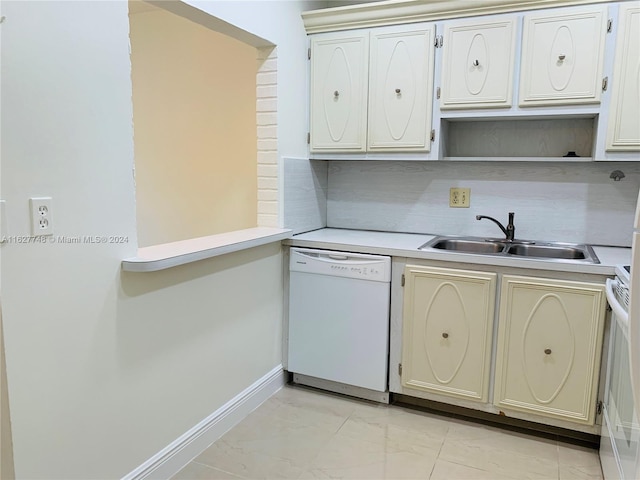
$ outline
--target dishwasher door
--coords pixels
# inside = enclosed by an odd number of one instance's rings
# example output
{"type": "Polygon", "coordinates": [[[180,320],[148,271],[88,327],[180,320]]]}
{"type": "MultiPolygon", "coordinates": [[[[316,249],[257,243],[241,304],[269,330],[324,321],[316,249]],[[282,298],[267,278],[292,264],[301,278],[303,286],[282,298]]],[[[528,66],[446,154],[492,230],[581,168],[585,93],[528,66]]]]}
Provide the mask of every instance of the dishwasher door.
{"type": "Polygon", "coordinates": [[[390,257],[306,249],[291,249],[290,271],[288,368],[291,372],[382,392],[387,391],[388,377],[387,373],[389,341],[390,277],[391,271],[390,257]]]}

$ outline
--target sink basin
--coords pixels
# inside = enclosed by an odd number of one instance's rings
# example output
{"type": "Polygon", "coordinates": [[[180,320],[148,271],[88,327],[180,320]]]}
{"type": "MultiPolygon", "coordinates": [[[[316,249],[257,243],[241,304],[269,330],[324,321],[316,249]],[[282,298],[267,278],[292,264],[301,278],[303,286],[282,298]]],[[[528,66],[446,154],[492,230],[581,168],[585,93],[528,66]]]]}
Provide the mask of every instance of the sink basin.
{"type": "Polygon", "coordinates": [[[450,237],[438,236],[421,246],[419,250],[442,250],[460,253],[501,256],[506,257],[535,258],[561,262],[568,261],[575,261],[589,263],[600,263],[591,246],[581,244],[573,244],[554,242],[542,242],[523,240],[516,240],[511,242],[501,239],[492,238],[486,239],[478,237],[450,237]]]}
{"type": "Polygon", "coordinates": [[[446,239],[441,239],[430,245],[431,248],[472,253],[499,253],[503,251],[507,244],[505,243],[488,240],[454,239],[450,238],[446,239]]]}
{"type": "Polygon", "coordinates": [[[595,256],[588,246],[584,245],[575,246],[559,245],[513,245],[508,248],[506,253],[519,256],[544,258],[578,260],[586,260],[595,256]]]}

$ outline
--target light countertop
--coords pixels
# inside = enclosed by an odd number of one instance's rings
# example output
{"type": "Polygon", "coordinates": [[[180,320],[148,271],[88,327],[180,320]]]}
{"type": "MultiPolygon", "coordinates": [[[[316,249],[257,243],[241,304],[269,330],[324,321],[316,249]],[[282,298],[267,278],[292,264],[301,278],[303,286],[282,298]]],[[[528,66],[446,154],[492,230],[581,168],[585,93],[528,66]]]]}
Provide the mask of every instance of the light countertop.
{"type": "Polygon", "coordinates": [[[433,239],[435,235],[398,233],[326,228],[293,236],[284,241],[284,245],[394,256],[422,259],[499,266],[603,275],[614,275],[615,265],[629,265],[631,260],[631,248],[591,246],[601,263],[592,264],[574,260],[555,261],[536,258],[526,258],[511,256],[498,256],[434,250],[419,250],[420,246],[433,239]]]}
{"type": "Polygon", "coordinates": [[[287,229],[283,229],[263,227],[256,227],[214,235],[190,239],[152,246],[139,248],[136,257],[129,258],[122,260],[122,270],[136,272],[152,272],[190,263],[271,243],[280,241],[290,236],[292,231],[287,229]]]}

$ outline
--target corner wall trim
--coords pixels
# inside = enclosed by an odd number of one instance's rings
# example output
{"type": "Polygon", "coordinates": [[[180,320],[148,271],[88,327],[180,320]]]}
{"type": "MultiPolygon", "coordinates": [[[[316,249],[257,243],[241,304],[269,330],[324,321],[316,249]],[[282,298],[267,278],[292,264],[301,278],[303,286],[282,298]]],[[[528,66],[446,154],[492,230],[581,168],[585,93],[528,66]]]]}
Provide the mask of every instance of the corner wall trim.
{"type": "Polygon", "coordinates": [[[281,364],[272,370],[229,401],[131,472],[121,478],[124,480],[132,480],[169,479],[209,446],[285,385],[286,376],[281,364]]]}

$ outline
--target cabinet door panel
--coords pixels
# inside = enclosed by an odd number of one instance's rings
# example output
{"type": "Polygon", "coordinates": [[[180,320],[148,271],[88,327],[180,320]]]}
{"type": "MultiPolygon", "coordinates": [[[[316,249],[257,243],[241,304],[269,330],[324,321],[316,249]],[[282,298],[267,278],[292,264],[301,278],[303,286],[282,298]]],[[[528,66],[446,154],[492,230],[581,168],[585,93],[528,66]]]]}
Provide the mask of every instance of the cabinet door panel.
{"type": "Polygon", "coordinates": [[[640,150],[640,90],[640,6],[631,4],[620,6],[619,29],[616,47],[615,62],[615,69],[612,81],[612,98],[608,129],[607,150],[640,150]]]}
{"type": "Polygon", "coordinates": [[[368,33],[359,33],[345,34],[333,34],[319,35],[312,38],[311,85],[311,151],[364,151],[366,147],[367,87],[368,61],[368,33]]]}
{"type": "Polygon", "coordinates": [[[600,103],[600,98],[604,52],[604,40],[606,33],[606,7],[583,9],[571,9],[567,14],[531,14],[525,16],[521,65],[520,92],[520,106],[600,103]]]}
{"type": "Polygon", "coordinates": [[[441,109],[466,108],[511,107],[512,101],[513,62],[515,35],[515,19],[506,21],[483,23],[450,24],[445,27],[443,51],[442,95],[441,109]]]}
{"type": "Polygon", "coordinates": [[[369,121],[368,146],[370,151],[396,150],[415,151],[429,151],[430,144],[433,62],[433,44],[435,33],[434,26],[411,25],[403,27],[394,27],[375,29],[371,33],[369,96],[369,121]]]}
{"type": "Polygon", "coordinates": [[[502,287],[496,369],[494,402],[498,406],[591,425],[594,421],[605,307],[604,285],[512,276],[503,276],[502,287]]]}
{"type": "Polygon", "coordinates": [[[540,297],[530,312],[523,328],[521,339],[522,362],[524,381],[528,387],[531,394],[538,403],[547,404],[553,401],[566,384],[575,360],[576,340],[565,304],[556,293],[548,293],[540,297]]]}
{"type": "Polygon", "coordinates": [[[404,387],[472,400],[486,402],[488,394],[489,368],[494,307],[496,275],[490,273],[414,266],[408,265],[405,270],[406,281],[404,307],[403,360],[402,383],[404,387]]]}

